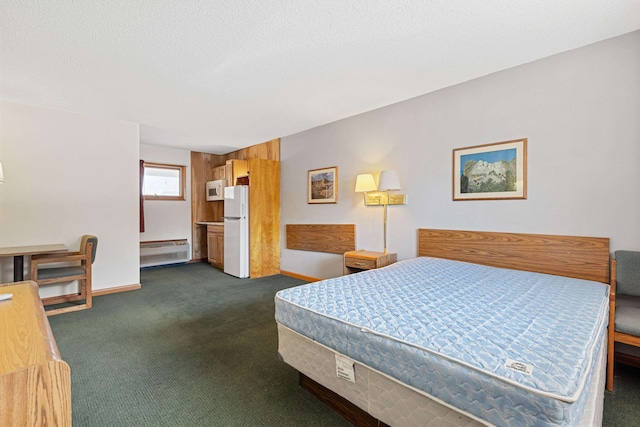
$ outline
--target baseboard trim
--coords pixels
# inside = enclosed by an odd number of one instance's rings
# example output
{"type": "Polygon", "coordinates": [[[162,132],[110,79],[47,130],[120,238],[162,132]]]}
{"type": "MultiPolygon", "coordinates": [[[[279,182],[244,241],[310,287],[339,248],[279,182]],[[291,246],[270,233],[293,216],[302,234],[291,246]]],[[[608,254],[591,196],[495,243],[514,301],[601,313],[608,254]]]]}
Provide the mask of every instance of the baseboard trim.
{"type": "Polygon", "coordinates": [[[288,271],[281,270],[280,274],[290,277],[291,277],[303,280],[310,282],[317,282],[323,280],[323,279],[310,276],[307,276],[292,272],[288,271]]]}
{"type": "Polygon", "coordinates": [[[92,292],[92,296],[100,296],[110,294],[136,290],[141,288],[141,283],[127,285],[115,287],[96,290],[92,292]]]}

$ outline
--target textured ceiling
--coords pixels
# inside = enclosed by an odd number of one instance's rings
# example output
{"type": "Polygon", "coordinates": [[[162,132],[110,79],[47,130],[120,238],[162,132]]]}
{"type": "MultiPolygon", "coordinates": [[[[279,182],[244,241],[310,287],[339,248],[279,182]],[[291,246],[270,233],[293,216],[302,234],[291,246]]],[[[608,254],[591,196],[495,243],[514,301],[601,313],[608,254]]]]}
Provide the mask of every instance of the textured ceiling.
{"type": "Polygon", "coordinates": [[[277,137],[285,136],[547,56],[640,29],[640,0],[313,0],[246,0],[224,1],[194,0],[85,0],[2,0],[0,7],[0,96],[3,100],[120,119],[141,123],[141,142],[222,154],[277,137]]]}

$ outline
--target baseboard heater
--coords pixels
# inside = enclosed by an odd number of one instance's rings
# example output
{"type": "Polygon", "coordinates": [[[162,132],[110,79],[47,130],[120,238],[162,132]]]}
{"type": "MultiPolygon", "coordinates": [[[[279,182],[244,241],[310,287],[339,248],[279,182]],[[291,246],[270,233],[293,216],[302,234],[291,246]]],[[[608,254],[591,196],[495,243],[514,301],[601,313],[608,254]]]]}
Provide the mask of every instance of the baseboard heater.
{"type": "Polygon", "coordinates": [[[140,268],[188,262],[190,258],[190,246],[185,238],[176,240],[152,241],[144,242],[140,242],[140,268]]]}

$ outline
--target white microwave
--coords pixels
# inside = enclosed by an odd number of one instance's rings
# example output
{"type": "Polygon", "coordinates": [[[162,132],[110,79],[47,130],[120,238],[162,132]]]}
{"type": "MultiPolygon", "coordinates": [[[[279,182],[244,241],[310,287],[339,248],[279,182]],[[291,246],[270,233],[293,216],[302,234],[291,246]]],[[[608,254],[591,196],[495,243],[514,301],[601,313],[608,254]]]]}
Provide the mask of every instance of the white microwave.
{"type": "Polygon", "coordinates": [[[209,181],[205,183],[206,189],[206,201],[216,201],[224,199],[224,188],[226,185],[226,180],[215,180],[213,181],[209,181]]]}

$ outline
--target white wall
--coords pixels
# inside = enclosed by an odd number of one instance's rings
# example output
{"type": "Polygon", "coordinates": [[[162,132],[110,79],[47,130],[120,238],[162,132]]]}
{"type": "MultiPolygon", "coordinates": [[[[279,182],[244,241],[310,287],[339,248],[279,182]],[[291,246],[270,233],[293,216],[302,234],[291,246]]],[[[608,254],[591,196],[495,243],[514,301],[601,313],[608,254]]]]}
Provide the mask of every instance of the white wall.
{"type": "MultiPolygon", "coordinates": [[[[640,31],[557,55],[281,139],[282,175],[282,232],[286,224],[305,223],[356,223],[358,249],[383,250],[383,207],[364,207],[361,194],[353,193],[357,174],[395,168],[410,202],[407,206],[390,206],[388,248],[402,259],[416,256],[416,229],[423,227],[610,237],[612,249],[640,250],[640,48],[640,31]],[[452,149],[508,140],[528,137],[528,199],[522,200],[488,201],[452,201],[452,149]],[[333,205],[307,205],[306,182],[308,169],[339,166],[338,203],[333,205]]],[[[281,269],[324,279],[342,274],[342,258],[338,255],[288,250],[283,238],[281,269]]]]}
{"type": "MultiPolygon", "coordinates": [[[[6,102],[0,103],[0,159],[4,169],[5,183],[0,185],[0,246],[17,246],[37,244],[64,243],[71,250],[77,250],[82,234],[95,234],[99,240],[97,254],[93,272],[93,288],[100,289],[139,284],[139,198],[138,194],[139,128],[138,124],[6,102]]],[[[13,261],[4,257],[0,262],[0,277],[3,282],[13,281],[13,261]]],[[[40,292],[47,297],[62,290],[49,285],[40,292]]]]}
{"type": "Polygon", "coordinates": [[[148,162],[152,162],[187,166],[186,181],[186,201],[144,200],[145,232],[139,233],[140,241],[168,240],[177,239],[188,239],[191,246],[191,217],[190,162],[190,151],[150,145],[146,144],[140,144],[140,159],[148,162]]]}

